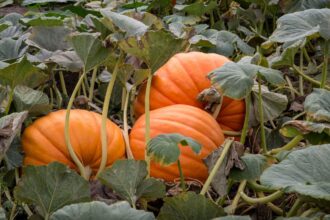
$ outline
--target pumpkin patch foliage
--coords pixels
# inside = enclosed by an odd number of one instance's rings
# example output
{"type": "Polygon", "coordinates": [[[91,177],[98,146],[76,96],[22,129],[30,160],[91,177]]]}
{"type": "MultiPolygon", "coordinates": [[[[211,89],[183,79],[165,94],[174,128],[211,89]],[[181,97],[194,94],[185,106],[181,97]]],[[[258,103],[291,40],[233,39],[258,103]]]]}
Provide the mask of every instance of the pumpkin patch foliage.
{"type": "Polygon", "coordinates": [[[119,1],[29,0],[18,1],[1,0],[0,8],[0,219],[160,219],[164,220],[185,219],[207,220],[212,219],[329,219],[330,213],[329,168],[330,142],[330,2],[325,0],[204,0],[123,0],[119,1]]]}

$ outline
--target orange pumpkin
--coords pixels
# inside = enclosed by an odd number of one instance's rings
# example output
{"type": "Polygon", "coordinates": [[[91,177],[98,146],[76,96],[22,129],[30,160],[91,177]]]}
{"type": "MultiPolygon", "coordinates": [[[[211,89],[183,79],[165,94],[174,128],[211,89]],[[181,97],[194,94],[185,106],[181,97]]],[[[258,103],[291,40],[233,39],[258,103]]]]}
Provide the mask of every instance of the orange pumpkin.
{"type": "MultiPolygon", "coordinates": [[[[221,66],[225,63],[231,61],[227,58],[217,54],[208,54],[200,52],[190,52],[188,53],[178,53],[170,59],[160,68],[156,72],[153,77],[150,93],[150,108],[151,110],[175,104],[184,104],[202,108],[206,105],[200,102],[196,98],[199,93],[211,86],[209,79],[207,78],[207,74],[211,71],[221,66]]],[[[244,100],[234,100],[224,96],[221,109],[216,121],[218,121],[223,130],[240,131],[244,123],[245,105],[244,100]]],[[[144,113],[144,107],[145,91],[146,83],[141,88],[134,104],[135,115],[138,117],[144,113]]]]}
{"type": "MultiPolygon", "coordinates": [[[[25,154],[24,161],[24,165],[45,165],[54,161],[57,161],[65,164],[72,168],[78,170],[72,160],[65,143],[64,132],[66,110],[59,110],[59,111],[53,112],[37,120],[31,125],[25,129],[22,138],[22,144],[25,154]]],[[[100,165],[101,157],[101,115],[97,113],[85,110],[71,110],[69,127],[70,131],[71,143],[77,156],[85,167],[90,167],[95,175],[100,165]]],[[[109,120],[107,120],[108,153],[106,166],[111,165],[114,161],[125,156],[125,145],[121,130],[118,126],[109,120]]]]}
{"type": "MultiPolygon", "coordinates": [[[[161,134],[176,133],[192,138],[202,145],[201,153],[197,155],[188,147],[180,146],[181,153],[179,158],[182,168],[184,176],[204,181],[208,175],[207,168],[202,161],[202,158],[204,158],[223,143],[224,137],[222,130],[214,118],[206,112],[198,108],[191,106],[177,104],[150,111],[150,132],[151,138],[155,137],[161,134]]],[[[132,152],[135,158],[140,160],[144,159],[145,145],[145,115],[142,115],[136,122],[133,127],[130,134],[130,141],[132,152]]],[[[179,175],[177,164],[173,164],[169,166],[162,166],[153,162],[151,164],[151,176],[164,179],[168,181],[172,181],[180,176],[179,175]]]]}

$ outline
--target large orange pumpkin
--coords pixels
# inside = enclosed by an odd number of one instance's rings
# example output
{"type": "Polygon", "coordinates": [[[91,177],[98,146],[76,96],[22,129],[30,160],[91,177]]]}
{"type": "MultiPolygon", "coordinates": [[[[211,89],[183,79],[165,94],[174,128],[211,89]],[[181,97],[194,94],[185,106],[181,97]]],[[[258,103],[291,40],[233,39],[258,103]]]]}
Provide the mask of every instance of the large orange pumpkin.
{"type": "MultiPolygon", "coordinates": [[[[151,138],[155,137],[161,134],[174,133],[178,133],[188,137],[191,137],[202,145],[201,153],[197,155],[188,147],[184,147],[180,146],[181,154],[179,158],[182,168],[184,176],[197,179],[204,181],[208,175],[207,168],[201,160],[208,155],[223,143],[224,139],[223,133],[219,125],[211,115],[201,109],[191,106],[177,104],[150,111],[150,132],[151,138]]],[[[133,127],[130,134],[130,142],[132,151],[135,159],[144,159],[145,147],[145,115],[142,115],[136,122],[133,127]]],[[[164,166],[151,162],[151,176],[164,179],[168,181],[172,181],[180,176],[177,165],[164,166]]]]}
{"type": "MultiPolygon", "coordinates": [[[[31,125],[25,129],[22,138],[22,145],[25,153],[24,162],[25,165],[45,165],[54,161],[57,161],[65,164],[74,169],[77,169],[69,154],[65,143],[64,132],[66,110],[60,110],[59,111],[53,112],[37,120],[31,125]]],[[[70,112],[70,121],[69,126],[71,143],[76,154],[84,166],[92,169],[94,175],[100,166],[101,156],[101,115],[97,113],[85,110],[79,110],[77,109],[70,112]]],[[[125,145],[121,130],[118,126],[109,120],[107,120],[106,128],[107,128],[108,145],[107,166],[111,165],[116,159],[123,158],[125,155],[125,145]]]]}
{"type": "MultiPolygon", "coordinates": [[[[191,105],[196,107],[203,108],[205,104],[199,102],[196,98],[199,93],[211,86],[209,79],[207,79],[207,74],[211,71],[221,66],[225,63],[231,61],[227,58],[217,54],[208,54],[200,52],[191,52],[187,53],[178,53],[170,59],[160,68],[156,72],[153,77],[150,93],[150,108],[151,110],[175,104],[182,104],[191,105]]],[[[244,122],[245,104],[243,100],[234,100],[227,97],[224,97],[220,113],[217,118],[218,121],[223,130],[232,130],[237,131],[241,130],[244,122]]],[[[144,113],[145,83],[141,88],[134,104],[135,114],[137,118],[144,113]]]]}

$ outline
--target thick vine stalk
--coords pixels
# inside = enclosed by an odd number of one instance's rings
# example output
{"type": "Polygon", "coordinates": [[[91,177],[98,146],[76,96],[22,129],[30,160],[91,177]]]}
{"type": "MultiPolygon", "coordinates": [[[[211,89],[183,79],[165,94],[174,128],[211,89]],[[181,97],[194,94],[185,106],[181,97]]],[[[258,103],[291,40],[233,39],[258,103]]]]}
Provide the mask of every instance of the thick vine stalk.
{"type": "Polygon", "coordinates": [[[267,196],[260,198],[253,198],[248,196],[243,192],[240,193],[243,200],[249,204],[263,204],[271,202],[283,196],[285,194],[281,191],[277,191],[267,196]]]}
{"type": "Polygon", "coordinates": [[[330,41],[326,40],[325,42],[324,51],[324,59],[323,63],[322,76],[320,84],[320,88],[324,88],[326,84],[328,72],[328,61],[329,45],[330,41]]]}
{"type": "Polygon", "coordinates": [[[134,157],[131,150],[129,141],[128,126],[127,113],[128,115],[128,106],[130,94],[129,90],[126,94],[124,103],[123,116],[123,121],[124,135],[126,150],[127,155],[128,159],[134,159],[134,157]]]}
{"type": "Polygon", "coordinates": [[[122,54],[120,54],[120,55],[115,66],[109,83],[107,88],[102,111],[101,133],[101,144],[102,152],[100,165],[96,175],[97,178],[106,166],[108,153],[107,154],[108,149],[107,130],[106,125],[108,117],[108,113],[110,102],[111,97],[114,85],[117,77],[119,65],[122,61],[122,54]]]}
{"type": "Polygon", "coordinates": [[[240,143],[242,143],[244,145],[246,139],[248,127],[249,125],[249,119],[250,109],[251,97],[249,93],[245,99],[245,114],[244,123],[241,134],[240,143]]]}
{"type": "Polygon", "coordinates": [[[75,87],[69,100],[69,102],[66,110],[65,123],[64,132],[65,138],[65,142],[70,155],[75,164],[79,170],[81,176],[87,180],[89,179],[89,174],[87,174],[87,173],[84,166],[80,160],[75,153],[72,144],[71,146],[70,136],[69,123],[70,111],[74,101],[76,95],[83,81],[84,76],[85,78],[86,72],[84,68],[83,74],[80,77],[75,87]]]}
{"type": "Polygon", "coordinates": [[[147,164],[147,169],[148,173],[147,177],[151,176],[150,175],[150,158],[147,154],[147,145],[150,140],[150,92],[152,79],[152,75],[153,74],[149,73],[147,81],[146,91],[145,96],[145,141],[146,145],[145,152],[145,160],[147,164]]]}
{"type": "Polygon", "coordinates": [[[258,106],[259,114],[260,126],[261,144],[262,148],[264,153],[267,153],[267,149],[266,138],[264,124],[264,115],[263,108],[262,97],[261,82],[261,78],[262,77],[258,76],[258,106]]]}

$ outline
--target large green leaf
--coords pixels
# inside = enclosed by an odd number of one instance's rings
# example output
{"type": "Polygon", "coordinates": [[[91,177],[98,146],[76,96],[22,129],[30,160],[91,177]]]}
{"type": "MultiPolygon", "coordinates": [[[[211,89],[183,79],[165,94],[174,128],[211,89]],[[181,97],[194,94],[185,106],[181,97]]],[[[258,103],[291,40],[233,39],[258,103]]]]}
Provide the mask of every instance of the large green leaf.
{"type": "Polygon", "coordinates": [[[22,5],[25,6],[33,4],[38,4],[53,3],[61,3],[74,2],[77,0],[23,0],[23,1],[22,5]]]}
{"type": "Polygon", "coordinates": [[[8,38],[16,38],[20,37],[23,31],[23,25],[20,24],[19,21],[23,16],[21,14],[15,13],[9,13],[0,19],[0,24],[12,24],[4,30],[0,32],[0,37],[1,39],[8,38]]]}
{"type": "Polygon", "coordinates": [[[31,89],[31,88],[24,86],[16,86],[14,90],[14,103],[16,111],[23,111],[27,110],[29,112],[30,116],[32,115],[36,115],[47,114],[51,109],[51,105],[49,104],[49,100],[48,96],[44,93],[40,91],[31,89]]]}
{"type": "Polygon", "coordinates": [[[111,168],[104,170],[99,177],[99,179],[102,183],[111,188],[123,198],[129,202],[134,207],[136,202],[139,198],[144,198],[149,200],[153,200],[158,198],[162,198],[165,194],[165,185],[158,180],[152,178],[146,179],[147,173],[146,161],[126,160],[118,160],[113,164],[111,168]]]}
{"type": "Polygon", "coordinates": [[[206,198],[202,195],[196,194],[193,192],[186,192],[174,197],[168,197],[164,199],[165,202],[161,209],[159,214],[157,218],[159,220],[169,220],[167,219],[175,220],[179,220],[186,219],[193,220],[210,219],[221,216],[224,216],[225,214],[222,208],[218,206],[210,200],[206,198]]]}
{"type": "Polygon", "coordinates": [[[77,54],[83,62],[84,64],[85,71],[88,71],[92,69],[96,66],[101,64],[101,63],[105,61],[109,54],[109,53],[108,49],[103,46],[101,41],[99,40],[95,34],[85,33],[79,33],[81,34],[76,34],[72,36],[72,41],[73,47],[75,50],[77,54]]]}
{"type": "Polygon", "coordinates": [[[68,39],[69,34],[71,33],[70,29],[67,28],[63,26],[56,26],[52,27],[42,26],[35,26],[31,28],[32,32],[29,38],[26,42],[28,44],[36,47],[41,49],[45,49],[53,52],[57,50],[65,50],[69,48],[68,39]]]}
{"type": "MultiPolygon", "coordinates": [[[[254,53],[254,48],[251,47],[241,39],[235,34],[228,31],[218,31],[213,29],[209,29],[205,31],[200,34],[206,38],[203,40],[207,40],[211,42],[211,43],[216,46],[208,51],[220,54],[228,57],[234,55],[236,51],[240,51],[244,54],[251,55],[254,53]]],[[[192,38],[194,38],[198,37],[198,35],[197,35],[192,38]]]]}
{"type": "Polygon", "coordinates": [[[188,137],[186,137],[180,134],[174,133],[172,134],[165,134],[159,135],[153,138],[148,142],[147,147],[147,153],[152,159],[161,164],[166,166],[170,165],[174,163],[179,159],[180,153],[179,144],[183,145],[181,146],[186,146],[190,147],[197,155],[199,153],[201,149],[201,145],[194,140],[188,137]]]}
{"type": "Polygon", "coordinates": [[[85,202],[90,200],[90,191],[88,182],[85,180],[74,171],[70,169],[66,166],[57,162],[53,162],[46,166],[28,166],[23,169],[23,175],[20,182],[16,187],[14,193],[16,199],[21,202],[37,205],[40,214],[44,216],[48,216],[65,205],[81,202],[85,202]]]}
{"type": "Polygon", "coordinates": [[[323,89],[319,89],[315,88],[312,93],[309,94],[306,98],[304,104],[304,109],[307,113],[308,117],[309,117],[314,121],[321,121],[330,122],[330,91],[323,89]]]}
{"type": "Polygon", "coordinates": [[[98,201],[93,201],[93,202],[74,204],[66,206],[58,210],[51,215],[50,220],[92,220],[90,219],[104,220],[154,220],[155,218],[153,214],[149,212],[146,212],[142,210],[138,210],[131,208],[129,204],[123,201],[110,205],[110,206],[102,202],[98,201]]]}
{"type": "Polygon", "coordinates": [[[264,170],[267,166],[267,158],[262,155],[256,154],[246,154],[240,158],[243,162],[245,165],[245,169],[241,170],[237,168],[232,169],[230,173],[230,178],[231,178],[237,181],[248,180],[254,180],[258,179],[264,170]]]}
{"type": "Polygon", "coordinates": [[[39,68],[33,65],[29,62],[25,56],[23,58],[18,61],[7,66],[1,69],[0,70],[0,83],[5,84],[3,85],[8,85],[13,89],[15,86],[20,85],[25,85],[33,88],[39,85],[44,82],[48,79],[48,76],[43,73],[39,68]]]}
{"type": "Polygon", "coordinates": [[[285,82],[282,76],[280,71],[263,67],[248,63],[244,62],[240,63],[229,62],[218,68],[214,70],[208,74],[208,78],[210,79],[213,86],[222,94],[229,97],[236,99],[241,99],[247,96],[251,91],[254,84],[254,80],[257,75],[261,75],[265,80],[272,84],[276,85],[281,84],[285,82]]]}
{"type": "Polygon", "coordinates": [[[119,45],[124,51],[137,57],[145,61],[153,73],[160,67],[170,58],[175,54],[184,50],[188,43],[186,40],[180,39],[175,38],[173,34],[167,31],[163,30],[159,30],[157,31],[149,31],[139,38],[135,37],[131,37],[125,40],[120,41],[119,45]]]}
{"type": "Polygon", "coordinates": [[[314,144],[318,144],[329,143],[330,141],[330,123],[323,123],[307,121],[297,120],[292,120],[283,124],[281,129],[280,130],[281,134],[287,137],[294,137],[298,135],[303,135],[305,139],[307,139],[310,143],[314,144]]]}
{"type": "Polygon", "coordinates": [[[198,16],[203,16],[203,15],[212,13],[212,11],[218,7],[217,2],[213,0],[212,0],[207,3],[201,2],[197,2],[187,5],[179,5],[175,6],[176,9],[180,11],[183,11],[191,15],[198,16]]]}
{"type": "Polygon", "coordinates": [[[302,195],[324,200],[330,201],[330,177],[329,173],[330,167],[330,144],[323,145],[311,146],[305,149],[293,151],[282,161],[279,164],[273,165],[269,168],[265,170],[260,179],[262,184],[270,187],[274,189],[280,189],[288,193],[292,193],[294,192],[302,195]]]}
{"type": "Polygon", "coordinates": [[[48,27],[55,26],[61,26],[63,25],[63,21],[60,17],[52,16],[51,16],[38,15],[30,18],[22,18],[21,21],[25,24],[31,26],[44,26],[48,27]]]}
{"type": "Polygon", "coordinates": [[[25,53],[27,49],[27,46],[24,44],[25,36],[23,36],[15,40],[11,38],[5,38],[0,40],[0,60],[3,61],[14,59],[16,59],[23,56],[25,53]]]}
{"type": "Polygon", "coordinates": [[[112,11],[107,8],[106,9],[102,9],[100,10],[101,14],[106,18],[103,21],[107,27],[108,26],[112,31],[116,31],[114,27],[117,27],[122,31],[126,33],[126,37],[137,36],[143,35],[147,30],[148,26],[141,22],[131,17],[121,14],[112,11]]]}
{"type": "Polygon", "coordinates": [[[319,9],[328,7],[329,9],[330,5],[330,1],[328,0],[282,0],[280,5],[282,9],[285,13],[289,13],[299,11],[303,11],[305,10],[314,8],[315,9],[319,9]]]}
{"type": "Polygon", "coordinates": [[[53,53],[52,54],[46,61],[47,62],[53,62],[66,69],[72,72],[78,72],[82,70],[83,69],[83,65],[82,61],[75,51],[57,51],[53,53]]]}
{"type": "Polygon", "coordinates": [[[319,35],[325,39],[330,39],[330,9],[311,9],[289,14],[284,15],[277,20],[277,28],[270,37],[268,41],[275,42],[280,42],[282,43],[287,42],[291,42],[303,39],[307,37],[311,38],[319,35]]]}

